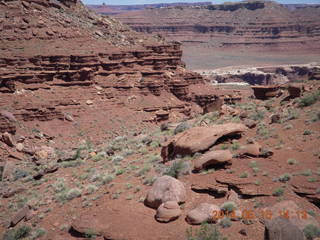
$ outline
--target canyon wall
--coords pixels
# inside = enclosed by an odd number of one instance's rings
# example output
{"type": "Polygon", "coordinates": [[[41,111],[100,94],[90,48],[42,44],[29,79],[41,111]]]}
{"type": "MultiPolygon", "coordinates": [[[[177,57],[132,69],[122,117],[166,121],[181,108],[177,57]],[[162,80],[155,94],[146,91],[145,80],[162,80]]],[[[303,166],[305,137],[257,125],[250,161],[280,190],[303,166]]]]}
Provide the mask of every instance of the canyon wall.
{"type": "Polygon", "coordinates": [[[252,1],[254,2],[228,3],[220,5],[172,7],[157,9],[146,9],[142,11],[130,12],[122,14],[116,16],[117,19],[129,25],[133,29],[139,32],[143,32],[153,34],[161,34],[170,39],[179,41],[188,46],[196,46],[201,44],[210,47],[235,48],[240,46],[273,48],[278,50],[281,49],[301,48],[306,49],[320,49],[319,41],[320,37],[320,8],[314,6],[290,10],[290,9],[274,2],[252,1]]]}

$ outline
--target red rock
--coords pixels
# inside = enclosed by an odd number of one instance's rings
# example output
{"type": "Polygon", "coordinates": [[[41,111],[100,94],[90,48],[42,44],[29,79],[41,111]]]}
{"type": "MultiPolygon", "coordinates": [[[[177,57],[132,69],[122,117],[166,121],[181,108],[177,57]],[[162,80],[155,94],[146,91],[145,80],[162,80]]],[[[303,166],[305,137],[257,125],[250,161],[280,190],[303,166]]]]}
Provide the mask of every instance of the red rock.
{"type": "Polygon", "coordinates": [[[209,166],[231,164],[232,156],[233,156],[231,152],[228,150],[213,150],[215,151],[208,152],[204,154],[200,157],[194,160],[194,170],[198,171],[205,168],[209,166]]]}
{"type": "Polygon", "coordinates": [[[174,201],[178,203],[184,203],[186,200],[186,190],[184,184],[178,180],[172,177],[168,176],[161,176],[163,177],[158,177],[157,180],[153,183],[152,187],[149,191],[145,200],[145,204],[150,207],[153,208],[157,209],[161,204],[170,201],[174,201]]]}
{"type": "Polygon", "coordinates": [[[265,100],[269,98],[275,97],[280,95],[280,87],[278,86],[252,86],[252,88],[254,92],[254,96],[258,99],[265,100]]]}
{"type": "Polygon", "coordinates": [[[206,222],[215,222],[219,219],[218,218],[214,218],[215,216],[219,216],[220,212],[221,211],[219,206],[213,204],[205,203],[201,203],[196,207],[188,212],[186,219],[186,220],[189,224],[196,225],[206,222]]]}
{"type": "Polygon", "coordinates": [[[229,124],[213,125],[209,127],[195,127],[178,134],[171,139],[162,147],[161,154],[164,161],[174,158],[178,154],[183,156],[193,154],[197,152],[201,152],[208,149],[215,144],[217,140],[224,136],[229,136],[239,134],[246,131],[248,129],[242,124],[227,123],[229,124]]]}
{"type": "Polygon", "coordinates": [[[162,203],[157,210],[156,216],[157,221],[162,222],[168,222],[176,220],[180,216],[182,212],[178,203],[174,201],[167,201],[169,202],[162,203]]]}

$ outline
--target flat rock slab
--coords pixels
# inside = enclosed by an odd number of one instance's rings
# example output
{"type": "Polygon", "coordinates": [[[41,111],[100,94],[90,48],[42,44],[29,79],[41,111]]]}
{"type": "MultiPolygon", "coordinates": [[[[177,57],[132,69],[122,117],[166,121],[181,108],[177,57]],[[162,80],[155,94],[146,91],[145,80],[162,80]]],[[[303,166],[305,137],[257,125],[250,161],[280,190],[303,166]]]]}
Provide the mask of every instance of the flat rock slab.
{"type": "Polygon", "coordinates": [[[202,152],[208,149],[216,143],[221,137],[233,135],[240,134],[246,131],[247,127],[243,124],[233,123],[229,123],[220,125],[215,125],[208,127],[195,127],[178,134],[171,139],[163,146],[161,151],[161,155],[164,161],[172,159],[177,155],[181,155],[183,156],[187,155],[191,155],[197,152],[202,152]]]}

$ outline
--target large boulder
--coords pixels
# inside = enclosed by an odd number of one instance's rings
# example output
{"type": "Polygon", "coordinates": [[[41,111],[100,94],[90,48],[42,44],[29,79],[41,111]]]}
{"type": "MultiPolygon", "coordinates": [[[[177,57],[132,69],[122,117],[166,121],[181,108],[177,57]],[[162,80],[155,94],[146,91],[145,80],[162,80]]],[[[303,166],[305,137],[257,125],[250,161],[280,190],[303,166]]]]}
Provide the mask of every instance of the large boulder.
{"type": "Polygon", "coordinates": [[[177,155],[181,155],[181,156],[194,154],[195,153],[204,151],[208,149],[216,143],[221,137],[225,136],[229,136],[239,134],[247,130],[247,128],[244,124],[236,123],[228,123],[220,125],[215,125],[208,127],[195,127],[178,134],[168,141],[162,148],[161,154],[164,161],[172,159],[177,155]]]}
{"type": "Polygon", "coordinates": [[[283,214],[283,216],[287,218],[292,224],[297,226],[302,232],[307,225],[311,224],[312,225],[319,226],[318,222],[317,221],[314,217],[310,215],[304,210],[299,207],[294,201],[290,200],[285,200],[287,201],[282,201],[277,203],[271,207],[263,209],[263,212],[267,212],[272,213],[271,219],[266,219],[265,221],[265,225],[268,226],[268,223],[283,214]]]}
{"type": "Polygon", "coordinates": [[[302,231],[295,225],[291,223],[288,219],[281,217],[277,217],[272,220],[267,222],[265,226],[264,240],[304,240],[304,236],[302,231]]]}
{"type": "Polygon", "coordinates": [[[198,158],[194,161],[194,170],[198,171],[205,168],[209,166],[215,166],[213,165],[219,166],[227,164],[231,164],[232,156],[233,156],[231,152],[228,150],[215,150],[217,151],[212,151],[204,154],[198,158]]]}
{"type": "Polygon", "coordinates": [[[145,200],[145,205],[146,205],[152,208],[156,209],[163,203],[170,201],[174,201],[178,203],[184,203],[186,200],[186,192],[185,185],[180,181],[170,176],[161,176],[156,180],[149,191],[145,200]]]}
{"type": "Polygon", "coordinates": [[[162,222],[169,222],[175,220],[180,216],[182,212],[178,203],[174,201],[168,201],[166,202],[161,204],[157,210],[156,216],[157,221],[162,222]]]}
{"type": "Polygon", "coordinates": [[[186,220],[189,224],[196,225],[206,222],[217,222],[220,211],[221,211],[219,206],[213,204],[205,203],[201,203],[196,207],[188,212],[187,217],[186,215],[186,220]],[[217,218],[216,218],[213,216],[217,216],[217,218]]]}

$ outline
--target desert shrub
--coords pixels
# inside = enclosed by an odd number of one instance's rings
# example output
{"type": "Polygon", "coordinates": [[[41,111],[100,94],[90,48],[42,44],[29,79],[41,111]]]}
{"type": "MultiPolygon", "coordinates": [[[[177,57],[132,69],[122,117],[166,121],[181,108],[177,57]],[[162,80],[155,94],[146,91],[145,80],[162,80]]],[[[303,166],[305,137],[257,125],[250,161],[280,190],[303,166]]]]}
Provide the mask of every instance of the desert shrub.
{"type": "Polygon", "coordinates": [[[107,184],[111,182],[112,182],[113,178],[113,176],[106,174],[102,176],[101,180],[102,184],[107,184]]]}
{"type": "Polygon", "coordinates": [[[46,230],[42,228],[38,228],[40,229],[36,229],[34,233],[32,235],[32,239],[36,239],[41,237],[45,235],[46,234],[46,230]]]}
{"type": "Polygon", "coordinates": [[[219,223],[219,225],[223,228],[227,228],[231,227],[232,223],[230,219],[228,218],[223,218],[219,223]]]}
{"type": "Polygon", "coordinates": [[[241,173],[239,177],[242,178],[247,178],[248,177],[248,173],[247,172],[243,172],[242,175],[241,173]]]}
{"type": "Polygon", "coordinates": [[[119,155],[116,155],[112,157],[112,161],[113,163],[117,163],[123,160],[124,159],[123,156],[119,155]]]}
{"type": "Polygon", "coordinates": [[[249,165],[251,169],[252,168],[257,168],[258,166],[258,165],[257,161],[251,161],[249,165]]]}
{"type": "Polygon", "coordinates": [[[88,196],[89,195],[97,191],[98,189],[98,187],[94,185],[91,184],[87,186],[86,185],[85,192],[88,196]]]}
{"type": "Polygon", "coordinates": [[[312,240],[318,237],[320,237],[320,228],[312,224],[308,224],[308,226],[307,224],[303,230],[303,232],[307,240],[312,240]]]}
{"type": "Polygon", "coordinates": [[[284,193],[284,189],[280,187],[278,188],[276,188],[273,192],[273,196],[282,196],[284,193]]]}
{"type": "Polygon", "coordinates": [[[301,107],[306,107],[312,105],[317,102],[320,98],[320,91],[317,91],[317,92],[310,94],[307,95],[302,97],[299,99],[298,100],[298,106],[301,107]]]}
{"type": "Polygon", "coordinates": [[[231,150],[234,151],[238,150],[240,148],[240,144],[238,142],[234,142],[231,146],[231,150]]]}
{"type": "Polygon", "coordinates": [[[265,115],[264,111],[263,111],[258,110],[254,112],[249,115],[249,118],[255,121],[259,121],[264,119],[265,115]]]}
{"type": "Polygon", "coordinates": [[[316,213],[312,210],[311,209],[306,212],[311,216],[316,217],[316,213]]]}
{"type": "Polygon", "coordinates": [[[145,185],[151,186],[155,181],[157,178],[155,177],[149,177],[145,179],[144,179],[142,183],[145,185]]]}
{"type": "Polygon", "coordinates": [[[136,176],[139,177],[144,175],[148,172],[149,172],[151,168],[150,165],[146,165],[136,173],[136,176]]]}
{"type": "Polygon", "coordinates": [[[6,232],[3,237],[3,240],[17,240],[22,239],[30,235],[31,229],[31,227],[26,225],[23,225],[15,229],[11,229],[6,232]]]}
{"type": "Polygon", "coordinates": [[[230,201],[223,203],[221,206],[221,210],[224,210],[222,211],[230,213],[236,210],[237,208],[236,204],[232,201],[230,201]]]}
{"type": "Polygon", "coordinates": [[[297,161],[295,159],[291,158],[290,157],[287,161],[287,162],[289,165],[293,165],[297,163],[297,161]]]}
{"type": "Polygon", "coordinates": [[[185,161],[181,160],[179,160],[174,162],[173,162],[171,166],[165,170],[164,174],[162,175],[169,175],[169,176],[177,178],[182,175],[185,170],[186,166],[186,165],[185,161]]]}
{"type": "Polygon", "coordinates": [[[312,122],[316,122],[320,120],[320,111],[316,112],[314,112],[312,113],[310,121],[312,122]]]}
{"type": "Polygon", "coordinates": [[[291,120],[297,119],[299,118],[299,114],[297,110],[290,108],[286,110],[283,114],[282,118],[282,122],[285,122],[291,120]]]}
{"type": "Polygon", "coordinates": [[[293,127],[293,125],[291,124],[286,124],[283,128],[286,130],[292,129],[293,127]]]}
{"type": "Polygon", "coordinates": [[[279,181],[284,183],[285,182],[289,181],[291,179],[291,175],[287,173],[284,174],[280,176],[279,177],[278,179],[279,181]]]}
{"type": "Polygon", "coordinates": [[[183,122],[181,123],[175,128],[174,133],[175,135],[184,131],[190,128],[190,126],[187,122],[183,122]]]}
{"type": "Polygon", "coordinates": [[[224,144],[222,144],[220,148],[222,149],[220,150],[227,150],[228,149],[228,145],[224,144]]]}
{"type": "Polygon", "coordinates": [[[312,131],[310,130],[305,130],[303,133],[303,135],[311,135],[312,133],[312,131]]]}
{"type": "Polygon", "coordinates": [[[311,176],[312,174],[312,170],[311,169],[308,169],[304,170],[301,174],[301,175],[306,176],[311,176]]]}
{"type": "Polygon", "coordinates": [[[263,124],[259,124],[257,128],[257,134],[261,136],[266,138],[269,137],[270,133],[270,132],[266,125],[262,123],[263,124]]]}
{"type": "Polygon", "coordinates": [[[203,223],[205,224],[202,224],[200,229],[196,230],[194,233],[190,227],[187,231],[187,235],[186,240],[227,240],[227,238],[225,237],[220,233],[215,225],[211,225],[207,223],[203,223]]]}
{"type": "Polygon", "coordinates": [[[125,169],[121,168],[117,169],[115,172],[116,176],[123,175],[121,174],[125,173],[125,169]]]}
{"type": "Polygon", "coordinates": [[[71,189],[67,192],[65,196],[66,198],[66,200],[71,200],[75,198],[77,198],[81,196],[81,190],[77,188],[72,188],[74,189],[71,189]]]}
{"type": "Polygon", "coordinates": [[[28,176],[28,172],[27,172],[24,170],[20,169],[16,169],[13,173],[13,175],[14,181],[19,180],[17,179],[23,178],[27,176],[28,176]]]}
{"type": "Polygon", "coordinates": [[[52,186],[55,192],[57,193],[62,192],[66,190],[66,187],[64,182],[64,178],[59,178],[52,186]]]}

